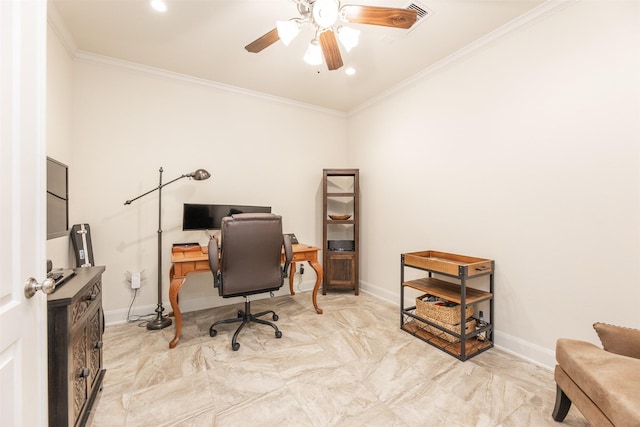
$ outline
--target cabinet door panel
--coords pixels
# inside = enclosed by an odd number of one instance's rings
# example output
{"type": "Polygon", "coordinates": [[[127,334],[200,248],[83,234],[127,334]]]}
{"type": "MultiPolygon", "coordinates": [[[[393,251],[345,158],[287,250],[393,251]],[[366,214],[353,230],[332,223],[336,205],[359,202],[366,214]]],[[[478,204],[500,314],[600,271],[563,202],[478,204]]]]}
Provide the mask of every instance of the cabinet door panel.
{"type": "Polygon", "coordinates": [[[90,371],[89,382],[90,386],[93,386],[95,380],[98,376],[102,363],[101,357],[102,355],[102,314],[101,310],[96,309],[89,319],[89,335],[88,346],[89,358],[88,362],[90,371]]]}
{"type": "Polygon", "coordinates": [[[334,255],[332,254],[328,256],[328,266],[326,276],[329,285],[334,286],[354,286],[355,274],[355,256],[352,254],[346,254],[334,255]]]}
{"type": "Polygon", "coordinates": [[[82,409],[87,399],[87,357],[86,338],[87,330],[83,327],[74,338],[72,345],[72,367],[69,373],[72,395],[72,411],[69,420],[76,420],[82,409]]]}

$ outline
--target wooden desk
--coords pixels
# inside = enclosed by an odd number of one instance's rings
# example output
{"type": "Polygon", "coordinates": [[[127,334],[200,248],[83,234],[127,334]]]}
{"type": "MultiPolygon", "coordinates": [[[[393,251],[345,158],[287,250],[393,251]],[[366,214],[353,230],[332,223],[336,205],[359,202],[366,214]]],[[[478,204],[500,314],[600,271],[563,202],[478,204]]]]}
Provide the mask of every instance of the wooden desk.
{"type": "MultiPolygon", "coordinates": [[[[193,246],[189,247],[173,247],[171,260],[169,297],[173,312],[168,314],[175,316],[175,335],[173,340],[169,344],[169,348],[175,348],[179,340],[182,326],[182,314],[179,307],[179,300],[178,295],[181,288],[185,282],[187,275],[194,272],[199,272],[210,271],[208,259],[208,247],[193,246]]],[[[319,248],[303,244],[292,244],[293,252],[289,275],[290,294],[295,295],[293,287],[294,276],[296,269],[296,263],[307,261],[316,273],[316,280],[312,294],[312,299],[315,310],[319,314],[323,313],[317,304],[317,294],[322,278],[323,273],[321,265],[318,262],[318,254],[319,248]]],[[[284,264],[284,252],[282,261],[284,264]]]]}

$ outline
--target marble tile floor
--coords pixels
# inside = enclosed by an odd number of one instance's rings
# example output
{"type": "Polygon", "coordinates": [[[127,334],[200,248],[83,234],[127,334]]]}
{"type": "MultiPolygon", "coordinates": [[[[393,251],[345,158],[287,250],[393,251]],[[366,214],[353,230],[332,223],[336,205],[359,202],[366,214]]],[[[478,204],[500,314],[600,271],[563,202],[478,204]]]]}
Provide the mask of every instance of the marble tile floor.
{"type": "Polygon", "coordinates": [[[556,396],[552,372],[494,348],[465,362],[460,361],[399,329],[399,307],[364,293],[356,296],[351,293],[318,295],[318,303],[325,313],[319,316],[313,309],[309,292],[252,301],[252,312],[275,308],[284,337],[276,339],[270,326],[252,324],[239,335],[240,350],[231,351],[230,341],[237,324],[221,325],[215,338],[209,337],[208,328],[215,320],[234,316],[243,306],[243,298],[233,299],[237,304],[185,314],[181,339],[175,350],[167,347],[174,334],[174,325],[160,331],[149,331],[135,323],[107,327],[104,336],[104,365],[107,370],[102,390],[89,419],[89,427],[127,426],[376,426],[589,426],[576,407],[572,407],[564,423],[558,424],[550,417],[556,396]]]}

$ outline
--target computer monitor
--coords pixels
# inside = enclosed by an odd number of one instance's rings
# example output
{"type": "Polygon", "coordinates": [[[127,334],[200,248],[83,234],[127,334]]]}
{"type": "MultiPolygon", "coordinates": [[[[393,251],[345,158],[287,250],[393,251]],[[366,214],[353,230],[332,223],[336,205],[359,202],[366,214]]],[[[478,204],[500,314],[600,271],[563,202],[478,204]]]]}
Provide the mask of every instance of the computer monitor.
{"type": "Polygon", "coordinates": [[[228,205],[214,204],[197,204],[185,203],[183,207],[183,231],[194,230],[217,230],[221,229],[222,218],[230,215],[241,213],[271,213],[271,206],[228,205]]]}

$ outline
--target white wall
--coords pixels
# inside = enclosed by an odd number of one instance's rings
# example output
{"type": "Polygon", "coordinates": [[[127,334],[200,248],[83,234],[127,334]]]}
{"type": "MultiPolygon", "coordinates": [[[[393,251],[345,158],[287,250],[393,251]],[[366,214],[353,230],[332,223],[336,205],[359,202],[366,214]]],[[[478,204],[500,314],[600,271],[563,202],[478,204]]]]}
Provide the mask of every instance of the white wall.
{"type": "MultiPolygon", "coordinates": [[[[105,265],[103,305],[109,321],[124,320],[133,293],[126,282],[126,272],[145,270],[146,281],[135,304],[148,310],[157,300],[157,264],[158,196],[157,191],[125,207],[123,202],[158,186],[159,167],[164,167],[163,183],[201,167],[213,175],[206,181],[179,180],[162,190],[164,297],[167,301],[171,243],[194,241],[206,244],[209,237],[203,232],[182,232],[182,204],[186,202],[259,205],[272,205],[272,211],[283,216],[284,232],[295,232],[301,242],[318,245],[321,241],[320,218],[321,210],[320,187],[323,167],[343,167],[346,157],[346,116],[339,114],[230,91],[194,80],[170,78],[161,74],[151,74],[93,59],[74,61],[73,201],[72,223],[90,223],[96,264],[105,265]]],[[[215,296],[210,272],[191,276],[181,292],[181,308],[188,308],[230,303],[215,296]]],[[[304,280],[311,287],[315,280],[314,272],[307,268],[304,280]]]]}
{"type": "Polygon", "coordinates": [[[598,342],[591,326],[596,320],[639,328],[640,272],[640,69],[638,50],[640,35],[638,2],[577,2],[539,22],[526,26],[435,72],[426,74],[393,96],[360,111],[349,119],[349,164],[361,167],[362,207],[362,285],[371,292],[399,301],[399,261],[400,253],[430,249],[496,259],[495,302],[496,344],[551,366],[556,338],[568,337],[598,342]]]}
{"type": "MultiPolygon", "coordinates": [[[[75,169],[71,166],[72,154],[71,134],[73,121],[71,108],[72,92],[72,59],[55,34],[51,26],[48,26],[47,47],[47,102],[46,151],[48,156],[70,166],[69,173],[72,178],[75,169]]],[[[71,265],[69,245],[69,238],[66,236],[47,240],[47,258],[51,260],[54,268],[65,268],[71,265]]],[[[73,205],[73,196],[69,202],[73,205]]],[[[69,190],[73,193],[73,187],[69,190]]]]}

